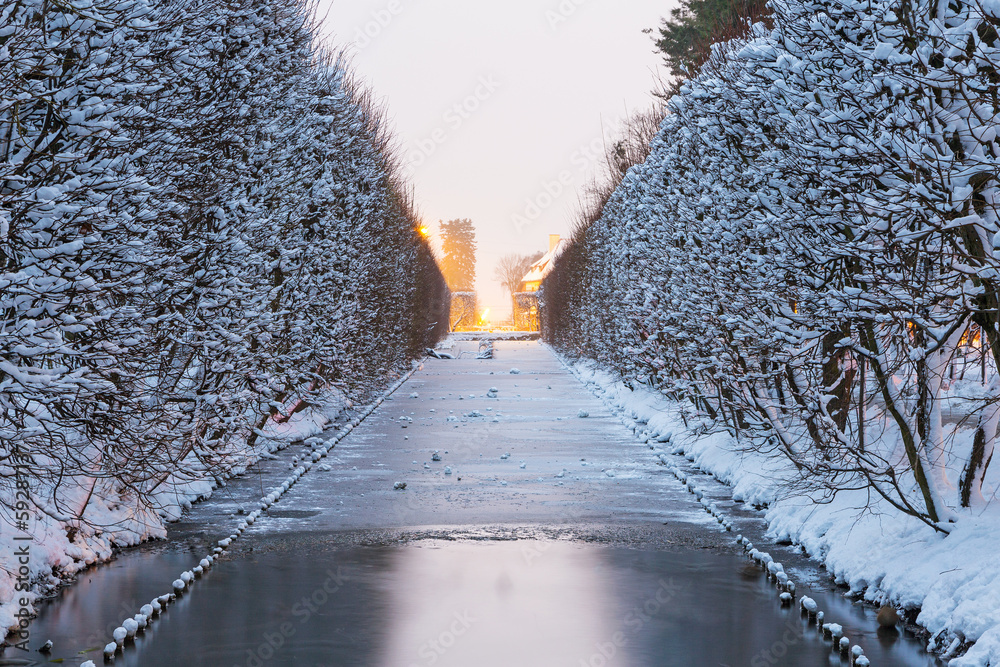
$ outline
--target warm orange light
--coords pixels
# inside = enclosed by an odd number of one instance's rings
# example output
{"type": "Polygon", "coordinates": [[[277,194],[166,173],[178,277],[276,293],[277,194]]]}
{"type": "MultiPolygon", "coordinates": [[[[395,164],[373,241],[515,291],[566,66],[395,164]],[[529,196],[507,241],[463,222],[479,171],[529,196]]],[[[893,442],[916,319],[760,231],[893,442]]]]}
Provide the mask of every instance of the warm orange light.
{"type": "Polygon", "coordinates": [[[490,308],[486,308],[481,317],[481,322],[486,322],[488,316],[490,312],[490,308]]]}
{"type": "Polygon", "coordinates": [[[422,236],[427,237],[430,235],[430,231],[429,227],[425,226],[421,226],[418,231],[422,236]]]}

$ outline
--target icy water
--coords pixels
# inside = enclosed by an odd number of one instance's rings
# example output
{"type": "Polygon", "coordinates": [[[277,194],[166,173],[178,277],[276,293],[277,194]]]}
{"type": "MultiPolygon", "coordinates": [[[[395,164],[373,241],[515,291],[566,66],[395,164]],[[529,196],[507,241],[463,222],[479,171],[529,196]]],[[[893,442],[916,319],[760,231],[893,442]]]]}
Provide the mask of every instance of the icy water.
{"type": "MultiPolygon", "coordinates": [[[[114,663],[131,667],[202,666],[338,666],[407,667],[425,665],[464,667],[538,666],[769,665],[811,666],[845,664],[796,612],[779,607],[773,587],[740,556],[704,549],[634,548],[568,540],[421,539],[389,545],[357,545],[334,537],[292,536],[256,544],[254,550],[222,562],[114,663]]],[[[147,600],[158,591],[143,579],[151,563],[125,557],[113,567],[96,571],[48,612],[35,630],[54,640],[57,647],[97,648],[110,633],[95,620],[125,615],[121,602],[147,600]]],[[[864,645],[874,665],[933,665],[912,641],[879,641],[869,617],[835,595],[820,596],[821,605],[844,624],[847,634],[864,645]]],[[[166,574],[184,566],[183,553],[153,555],[166,574]]],[[[81,660],[75,651],[56,651],[52,657],[81,660]]]]}
{"type": "MultiPolygon", "coordinates": [[[[473,360],[474,343],[460,343],[454,361],[429,361],[394,397],[334,449],[326,469],[315,468],[236,543],[215,567],[115,661],[116,666],[304,667],[537,666],[549,667],[847,665],[794,610],[781,609],[775,590],[735,547],[734,534],[722,530],[642,444],[541,345],[499,342],[495,361],[473,360]],[[404,492],[392,490],[396,480],[408,483],[404,492]]],[[[112,563],[89,571],[44,609],[31,628],[33,649],[50,638],[56,646],[49,658],[75,667],[88,657],[98,663],[113,630],[193,565],[239,522],[238,512],[286,477],[292,457],[307,450],[298,445],[202,503],[171,529],[172,540],[126,551],[112,563]]],[[[816,567],[789,548],[766,543],[760,514],[732,502],[726,488],[703,476],[698,483],[742,532],[783,562],[788,573],[877,665],[936,665],[914,638],[878,635],[873,610],[847,600],[816,567]]],[[[6,651],[0,661],[28,659],[44,665],[42,654],[6,651]]]]}

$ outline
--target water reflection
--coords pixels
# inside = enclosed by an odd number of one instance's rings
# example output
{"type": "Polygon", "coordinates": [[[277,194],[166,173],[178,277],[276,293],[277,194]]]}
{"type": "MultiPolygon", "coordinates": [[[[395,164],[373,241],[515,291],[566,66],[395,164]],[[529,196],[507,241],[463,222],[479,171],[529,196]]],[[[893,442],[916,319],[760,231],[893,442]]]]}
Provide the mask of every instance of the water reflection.
{"type": "Polygon", "coordinates": [[[382,667],[430,665],[464,667],[471,665],[575,665],[590,658],[595,639],[613,635],[614,619],[606,602],[613,597],[608,580],[598,575],[602,562],[600,551],[568,543],[526,542],[482,543],[433,543],[398,551],[393,560],[393,588],[387,592],[392,611],[387,643],[378,663],[382,667]]]}
{"type": "MultiPolygon", "coordinates": [[[[780,610],[773,588],[738,556],[691,548],[672,551],[631,549],[568,541],[463,541],[427,540],[392,546],[346,546],[326,536],[312,535],[303,539],[267,542],[218,566],[116,661],[116,666],[297,667],[367,666],[378,667],[505,667],[516,665],[555,667],[644,667],[656,665],[753,666],[843,665],[840,658],[793,610],[780,610]]],[[[114,625],[156,594],[191,560],[184,553],[142,554],[123,560],[94,571],[32,625],[32,641],[54,640],[53,657],[74,665],[89,657],[100,663],[100,652],[77,653],[102,646],[114,625]]],[[[835,594],[817,599],[877,665],[935,665],[914,641],[903,638],[889,642],[876,634],[874,623],[855,605],[835,594]]]]}

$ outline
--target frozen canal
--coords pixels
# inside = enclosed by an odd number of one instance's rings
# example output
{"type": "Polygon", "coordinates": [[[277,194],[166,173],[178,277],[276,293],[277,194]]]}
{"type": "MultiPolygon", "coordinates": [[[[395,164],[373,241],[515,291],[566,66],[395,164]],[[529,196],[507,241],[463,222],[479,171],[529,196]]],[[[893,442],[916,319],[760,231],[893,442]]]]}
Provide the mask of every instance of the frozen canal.
{"type": "MultiPolygon", "coordinates": [[[[776,591],[734,545],[734,533],[726,533],[609,411],[566,371],[547,348],[530,342],[498,342],[494,360],[475,360],[475,342],[455,343],[456,360],[430,360],[387,402],[332,451],[323,468],[315,467],[229,550],[220,563],[116,660],[115,665],[155,666],[496,666],[809,665],[846,664],[795,611],[780,608],[776,591]]],[[[295,445],[255,473],[236,481],[174,525],[172,540],[125,552],[110,565],[89,571],[44,610],[30,630],[34,642],[54,641],[51,658],[74,666],[89,658],[98,662],[113,629],[190,567],[240,520],[236,513],[284,478],[292,458],[309,450],[295,445]]],[[[914,639],[877,633],[873,612],[848,600],[790,548],[767,544],[765,548],[785,563],[788,572],[878,665],[934,665],[914,639]]],[[[716,484],[711,494],[740,530],[762,545],[760,515],[726,500],[726,489],[716,484]]]]}

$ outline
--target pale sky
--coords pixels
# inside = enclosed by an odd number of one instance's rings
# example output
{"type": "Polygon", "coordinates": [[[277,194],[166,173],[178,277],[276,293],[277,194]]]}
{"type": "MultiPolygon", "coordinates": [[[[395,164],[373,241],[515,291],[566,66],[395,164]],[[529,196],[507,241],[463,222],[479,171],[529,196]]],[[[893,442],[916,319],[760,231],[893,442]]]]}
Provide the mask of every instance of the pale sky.
{"type": "Polygon", "coordinates": [[[579,191],[587,183],[602,154],[603,134],[611,135],[626,112],[649,107],[657,80],[664,72],[649,35],[641,30],[655,27],[676,3],[666,0],[318,0],[325,29],[336,46],[348,45],[356,71],[386,104],[409,163],[419,211],[436,235],[439,220],[470,218],[478,230],[477,289],[481,308],[490,307],[493,315],[509,315],[510,303],[494,277],[494,266],[503,254],[548,250],[548,234],[570,235],[579,191]]]}

